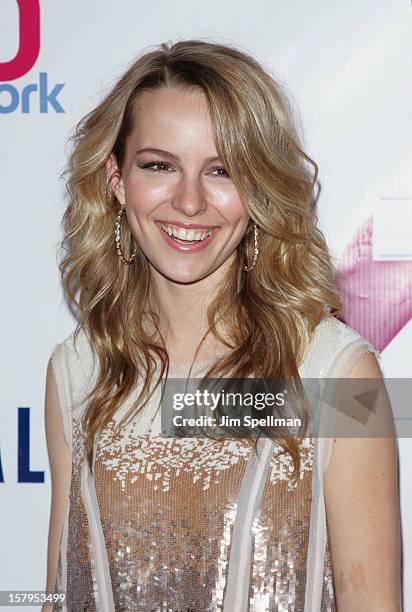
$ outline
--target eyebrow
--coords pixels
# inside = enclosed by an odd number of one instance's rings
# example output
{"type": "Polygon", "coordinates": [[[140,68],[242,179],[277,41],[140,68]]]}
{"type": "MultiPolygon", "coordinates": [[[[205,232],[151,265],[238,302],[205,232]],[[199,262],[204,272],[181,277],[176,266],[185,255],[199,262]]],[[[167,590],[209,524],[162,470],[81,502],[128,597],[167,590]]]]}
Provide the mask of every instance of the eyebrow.
{"type": "MultiPolygon", "coordinates": [[[[146,152],[158,154],[170,157],[174,159],[179,162],[181,161],[179,157],[168,151],[162,149],[156,148],[146,147],[136,151],[136,155],[142,153],[146,152]]],[[[218,156],[213,156],[215,157],[210,157],[205,160],[207,163],[221,160],[218,156]]]]}

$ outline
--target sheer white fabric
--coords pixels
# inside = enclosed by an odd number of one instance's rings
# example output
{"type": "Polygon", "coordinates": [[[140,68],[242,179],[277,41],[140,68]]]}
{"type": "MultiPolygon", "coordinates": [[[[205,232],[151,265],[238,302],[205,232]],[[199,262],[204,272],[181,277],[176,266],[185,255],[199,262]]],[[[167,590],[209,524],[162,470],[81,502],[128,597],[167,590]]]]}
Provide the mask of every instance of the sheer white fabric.
{"type": "MultiPolygon", "coordinates": [[[[52,357],[66,439],[72,458],[72,489],[61,541],[56,589],[67,592],[66,610],[153,610],[186,609],[230,612],[297,611],[336,610],[322,479],[331,453],[331,438],[319,437],[305,440],[302,446],[301,479],[297,488],[290,487],[288,481],[289,461],[275,457],[275,446],[268,438],[260,441],[261,454],[259,460],[240,444],[228,441],[223,453],[194,439],[190,443],[169,447],[163,442],[160,433],[159,389],[144,411],[118,437],[110,427],[100,438],[94,453],[96,476],[92,477],[82,457],[84,437],[79,424],[85,406],[84,397],[96,380],[97,370],[92,351],[85,334],[81,331],[75,346],[73,334],[55,347],[52,357]],[[184,517],[176,527],[177,539],[168,522],[170,517],[184,517]],[[200,534],[195,543],[188,545],[192,533],[200,534]],[[154,525],[153,513],[156,507],[159,511],[158,521],[154,525]],[[193,513],[187,514],[187,503],[193,503],[193,513]],[[205,454],[210,458],[207,466],[203,461],[205,454]]],[[[317,326],[300,373],[301,378],[346,378],[364,352],[372,352],[380,359],[379,353],[359,333],[329,315],[317,326]]],[[[133,402],[132,396],[119,410],[114,420],[117,424],[133,402]]],[[[325,414],[320,421],[321,431],[330,415],[325,414]]]]}

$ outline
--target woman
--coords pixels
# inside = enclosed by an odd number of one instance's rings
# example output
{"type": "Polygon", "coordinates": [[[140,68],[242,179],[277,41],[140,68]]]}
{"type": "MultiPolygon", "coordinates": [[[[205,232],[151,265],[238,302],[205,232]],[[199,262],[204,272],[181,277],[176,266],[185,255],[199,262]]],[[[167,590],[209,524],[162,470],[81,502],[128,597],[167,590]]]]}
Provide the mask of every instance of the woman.
{"type": "Polygon", "coordinates": [[[399,611],[399,526],[394,437],[382,438],[324,437],[275,435],[237,438],[172,438],[161,435],[159,381],[170,376],[251,377],[291,379],[340,377],[382,379],[376,351],[364,338],[336,318],[342,309],[326,244],[312,208],[317,166],[301,149],[286,96],[279,85],[250,55],[223,45],[190,40],[153,49],[133,63],[106,98],[79,123],[68,171],[70,201],[64,216],[64,257],[60,265],[65,290],[80,319],[77,330],[54,348],[47,371],[45,417],[52,478],[52,501],[49,538],[47,589],[67,591],[66,610],[186,610],[203,611],[284,610],[399,611]]]}

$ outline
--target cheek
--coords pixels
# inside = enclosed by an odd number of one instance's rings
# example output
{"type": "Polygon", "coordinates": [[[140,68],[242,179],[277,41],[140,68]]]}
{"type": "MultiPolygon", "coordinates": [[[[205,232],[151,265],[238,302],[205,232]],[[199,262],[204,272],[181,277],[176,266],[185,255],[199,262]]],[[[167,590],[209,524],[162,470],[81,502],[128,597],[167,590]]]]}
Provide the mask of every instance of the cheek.
{"type": "Polygon", "coordinates": [[[243,220],[250,218],[249,217],[246,207],[235,189],[233,187],[229,189],[221,189],[219,193],[215,193],[215,197],[214,199],[216,206],[229,223],[239,223],[243,220]]]}
{"type": "Polygon", "coordinates": [[[154,185],[152,181],[138,180],[126,182],[125,189],[125,196],[127,204],[137,212],[148,212],[155,206],[162,202],[165,196],[165,189],[158,185],[154,185]]]}
{"type": "Polygon", "coordinates": [[[244,230],[247,226],[249,222],[249,214],[242,200],[236,195],[236,196],[231,199],[226,210],[226,216],[230,224],[234,225],[244,230]]]}

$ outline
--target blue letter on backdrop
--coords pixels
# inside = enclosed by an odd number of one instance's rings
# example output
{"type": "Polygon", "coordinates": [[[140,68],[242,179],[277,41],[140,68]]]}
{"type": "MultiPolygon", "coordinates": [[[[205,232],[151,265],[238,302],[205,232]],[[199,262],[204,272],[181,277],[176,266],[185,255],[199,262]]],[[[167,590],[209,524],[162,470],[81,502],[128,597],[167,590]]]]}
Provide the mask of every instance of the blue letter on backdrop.
{"type": "Polygon", "coordinates": [[[30,408],[26,407],[19,407],[18,410],[18,482],[37,482],[44,483],[44,471],[30,471],[30,408]]]}

